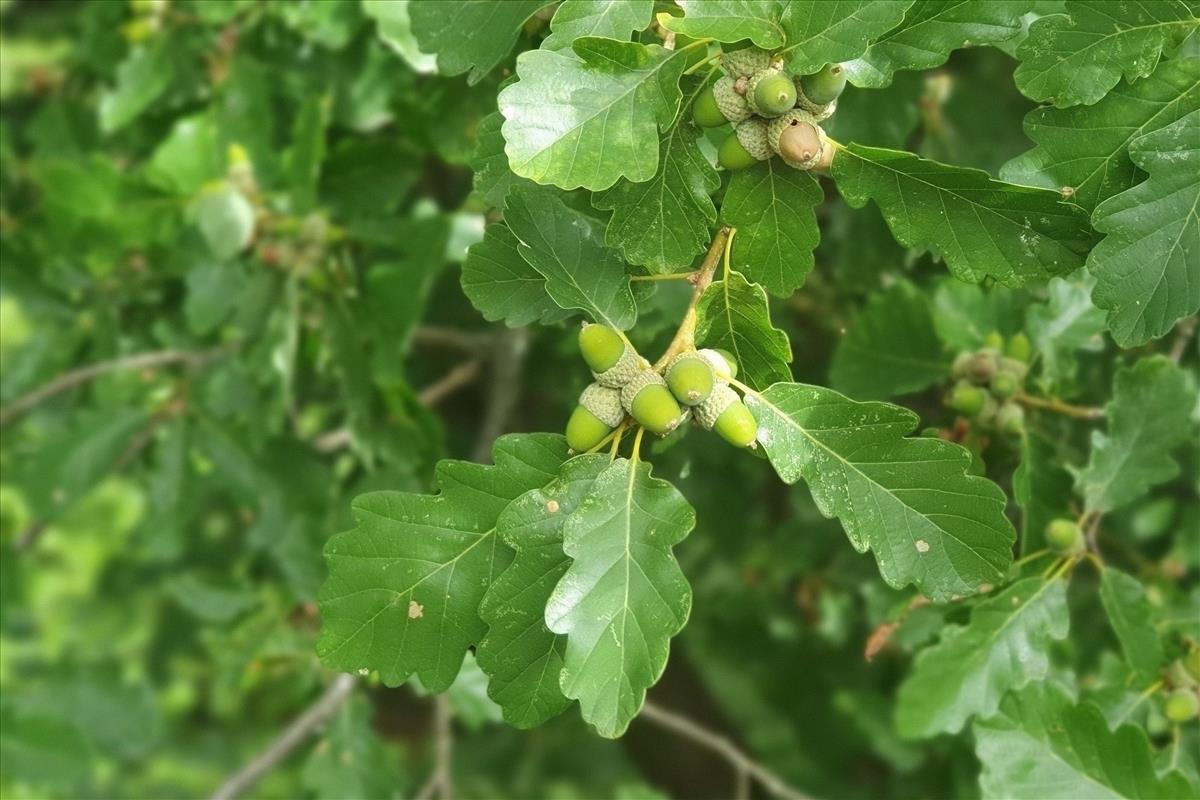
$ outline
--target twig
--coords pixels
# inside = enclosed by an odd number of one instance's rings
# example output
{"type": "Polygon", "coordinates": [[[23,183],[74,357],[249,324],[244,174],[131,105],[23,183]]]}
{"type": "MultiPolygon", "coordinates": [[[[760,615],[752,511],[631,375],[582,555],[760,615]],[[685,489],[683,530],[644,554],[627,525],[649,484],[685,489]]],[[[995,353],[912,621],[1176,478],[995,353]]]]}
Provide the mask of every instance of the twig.
{"type": "Polygon", "coordinates": [[[478,355],[481,350],[485,349],[490,338],[489,334],[464,331],[449,327],[421,325],[415,328],[411,334],[411,342],[419,346],[441,347],[460,350],[471,355],[478,355]]]}
{"type": "Polygon", "coordinates": [[[1099,420],[1105,418],[1105,411],[1101,408],[1076,406],[1054,399],[1042,398],[1024,394],[1019,394],[1014,397],[1015,401],[1027,407],[1044,410],[1075,418],[1089,420],[1099,420]]]}
{"type": "Polygon", "coordinates": [[[434,699],[435,703],[434,708],[433,731],[435,750],[435,765],[429,777],[414,797],[414,800],[431,800],[435,797],[445,800],[453,800],[453,783],[451,770],[453,747],[452,713],[448,698],[444,695],[437,695],[434,699]]]}
{"type": "Polygon", "coordinates": [[[482,365],[482,359],[477,358],[461,364],[452,369],[439,379],[426,386],[419,392],[418,397],[421,403],[429,407],[435,406],[443,399],[454,392],[472,382],[478,374],[482,365]]]}
{"type": "Polygon", "coordinates": [[[1183,355],[1196,330],[1197,324],[1200,323],[1200,317],[1193,316],[1179,324],[1169,355],[1170,359],[1177,364],[1181,361],[1183,355]]]}
{"type": "Polygon", "coordinates": [[[642,709],[640,716],[715,752],[732,765],[739,774],[744,773],[755,780],[774,796],[790,800],[812,800],[809,796],[791,787],[773,772],[749,757],[725,737],[715,733],[682,716],[647,701],[642,709]]]}
{"type": "Polygon", "coordinates": [[[145,369],[183,363],[193,370],[229,351],[229,346],[206,351],[191,351],[169,350],[147,352],[100,362],[73,370],[50,381],[22,396],[0,411],[0,427],[4,426],[23,413],[58,394],[88,382],[107,373],[126,370],[145,369]]]}
{"type": "Polygon", "coordinates": [[[494,440],[504,433],[518,401],[521,387],[520,376],[529,341],[529,332],[525,329],[506,330],[497,338],[491,351],[489,392],[472,458],[478,463],[488,462],[494,440]]]}
{"type": "Polygon", "coordinates": [[[268,772],[276,766],[310,736],[315,732],[317,728],[334,714],[348,698],[356,683],[356,678],[349,674],[340,674],[314,703],[288,726],[263,752],[226,780],[212,796],[212,800],[232,800],[251,788],[268,772]]]}
{"type": "Polygon", "coordinates": [[[703,262],[691,281],[694,286],[692,297],[673,340],[653,367],[660,371],[673,357],[682,352],[693,349],[695,345],[695,331],[698,303],[704,291],[710,284],[724,253],[726,239],[730,236],[731,230],[728,226],[722,226],[715,235],[703,262]]]}

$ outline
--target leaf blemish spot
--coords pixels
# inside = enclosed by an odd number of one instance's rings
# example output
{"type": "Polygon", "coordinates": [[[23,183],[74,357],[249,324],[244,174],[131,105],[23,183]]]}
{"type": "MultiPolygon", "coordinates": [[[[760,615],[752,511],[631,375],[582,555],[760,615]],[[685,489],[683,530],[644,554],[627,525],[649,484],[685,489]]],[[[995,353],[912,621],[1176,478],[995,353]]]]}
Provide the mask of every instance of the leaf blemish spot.
{"type": "Polygon", "coordinates": [[[545,502],[545,509],[548,513],[553,514],[558,513],[560,509],[560,505],[558,501],[552,499],[545,502]]]}
{"type": "Polygon", "coordinates": [[[920,539],[915,542],[916,549],[920,553],[927,553],[930,549],[930,545],[924,539],[920,539]]]}
{"type": "Polygon", "coordinates": [[[408,619],[418,619],[423,617],[424,608],[423,605],[411,599],[408,606],[408,619]]]}

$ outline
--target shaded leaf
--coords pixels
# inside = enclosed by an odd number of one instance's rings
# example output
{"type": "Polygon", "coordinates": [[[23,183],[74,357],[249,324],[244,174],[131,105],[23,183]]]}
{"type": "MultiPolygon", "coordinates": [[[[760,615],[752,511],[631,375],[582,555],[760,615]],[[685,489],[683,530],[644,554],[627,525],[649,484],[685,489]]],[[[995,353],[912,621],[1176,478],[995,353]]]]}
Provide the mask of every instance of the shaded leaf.
{"type": "Polygon", "coordinates": [[[1163,647],[1154,625],[1151,608],[1144,587],[1135,577],[1107,566],[1101,573],[1099,593],[1105,611],[1121,645],[1127,664],[1145,679],[1155,676],[1166,660],[1163,647]]]}
{"type": "Polygon", "coordinates": [[[248,246],[253,237],[255,228],[255,216],[254,209],[242,193],[232,186],[227,184],[203,193],[196,201],[193,211],[198,226],[210,251],[217,259],[226,260],[233,258],[248,246]]]}
{"type": "Polygon", "coordinates": [[[753,388],[763,388],[775,382],[791,380],[789,365],[792,359],[791,348],[786,333],[772,326],[767,295],[761,286],[751,283],[739,272],[731,272],[728,278],[711,283],[702,294],[697,308],[696,339],[698,346],[724,349],[733,355],[739,367],[739,377],[753,388]]]}
{"type": "Polygon", "coordinates": [[[1053,14],[1036,20],[1030,27],[1028,36],[1016,52],[1021,64],[1013,75],[1018,88],[1031,99],[1064,107],[1097,102],[1124,77],[1130,82],[1148,75],[1154,70],[1163,51],[1173,49],[1200,26],[1184,2],[1177,0],[1126,0],[1122,2],[1098,2],[1083,0],[1067,0],[1064,14],[1053,14]]]}
{"type": "Polygon", "coordinates": [[[906,437],[919,422],[916,415],[904,408],[879,402],[858,403],[827,388],[780,382],[761,394],[747,393],[745,400],[759,424],[759,439],[780,478],[789,485],[804,477],[822,514],[840,519],[856,551],[873,550],[883,579],[896,589],[912,583],[934,602],[976,592],[981,584],[999,582],[1009,565],[1015,533],[1004,514],[1005,496],[998,486],[985,479],[966,474],[971,455],[961,447],[939,439],[906,437]]]}
{"type": "Polygon", "coordinates": [[[301,782],[316,800],[340,800],[347,797],[380,798],[391,797],[404,782],[399,768],[400,760],[393,755],[372,728],[372,707],[362,696],[352,695],[327,724],[323,734],[312,750],[300,773],[301,782]]]}
{"type": "Polygon", "coordinates": [[[862,55],[873,41],[898,25],[913,2],[908,0],[792,0],[785,4],[781,21],[788,43],[787,63],[789,70],[797,74],[810,74],[819,70],[827,63],[844,62],[862,55]]]}
{"type": "Polygon", "coordinates": [[[572,563],[555,588],[546,606],[545,621],[550,630],[568,637],[560,686],[566,696],[580,701],[582,716],[604,737],[620,736],[643,705],[646,689],[657,681],[666,665],[670,639],[684,627],[691,607],[691,590],[671,550],[695,525],[695,511],[669,482],[651,477],[651,465],[619,457],[597,476],[589,492],[565,523],[563,546],[572,563]]]}
{"type": "Polygon", "coordinates": [[[985,338],[994,331],[1009,336],[1021,329],[1024,318],[1022,304],[1014,293],[997,288],[987,289],[947,277],[938,286],[933,295],[934,323],[939,335],[949,348],[957,351],[978,349],[983,345],[985,338]]]}
{"type": "Polygon", "coordinates": [[[908,247],[929,247],[961,281],[980,282],[989,276],[1010,287],[1069,272],[1081,265],[1092,241],[1085,213],[1053,192],[998,182],[978,170],[948,166],[898,151],[852,145],[839,149],[833,164],[833,175],[842,194],[853,207],[861,207],[869,198],[878,204],[898,242],[908,247]]]}
{"type": "Polygon", "coordinates": [[[821,188],[812,175],[785,165],[781,160],[773,158],[734,174],[722,203],[721,220],[737,229],[731,252],[731,265],[776,296],[788,296],[804,282],[813,265],[813,250],[820,239],[814,209],[823,199],[821,188]]]}
{"type": "Polygon", "coordinates": [[[473,85],[483,79],[511,50],[526,20],[543,7],[549,4],[549,0],[506,0],[502,2],[487,0],[416,0],[407,7],[412,29],[422,51],[437,54],[438,71],[446,75],[457,75],[469,71],[468,83],[473,85]]]}
{"type": "Polygon", "coordinates": [[[1073,379],[1076,366],[1075,353],[1080,350],[1096,351],[1103,347],[1102,334],[1105,328],[1104,314],[1091,303],[1090,295],[1093,282],[1082,272],[1078,278],[1068,279],[1055,278],[1049,283],[1047,303],[1031,304],[1027,309],[1026,326],[1035,353],[1040,357],[1042,366],[1038,381],[1049,387],[1060,388],[1073,379]]]}
{"type": "Polygon", "coordinates": [[[939,733],[957,733],[974,715],[985,718],[994,715],[1004,694],[1046,677],[1049,669],[1049,642],[1066,638],[1069,626],[1065,579],[1045,581],[1036,577],[1021,580],[975,606],[968,625],[945,627],[939,643],[922,651],[914,661],[913,668],[897,692],[896,723],[901,735],[912,738],[933,736],[939,733]]]}
{"type": "Polygon", "coordinates": [[[515,434],[498,438],[493,449],[495,467],[459,461],[442,461],[436,471],[439,495],[418,495],[385,491],[361,495],[354,502],[355,529],[330,537],[324,551],[330,574],[318,594],[323,624],[316,651],[328,667],[344,671],[377,670],[386,685],[399,685],[415,672],[429,691],[443,691],[453,683],[468,647],[477,643],[486,631],[477,609],[489,584],[511,562],[511,551],[497,539],[495,525],[502,510],[516,497],[553,479],[567,453],[564,439],[548,434],[515,434]]]}
{"type": "Polygon", "coordinates": [[[1058,517],[1069,516],[1074,499],[1072,475],[1060,465],[1062,460],[1054,440],[1036,426],[1027,424],[1026,434],[1021,438],[1020,463],[1013,475],[1013,498],[1022,509],[1020,555],[1027,555],[1045,547],[1045,529],[1049,522],[1058,517]]]}
{"type": "Polygon", "coordinates": [[[479,123],[477,134],[478,138],[471,160],[471,167],[474,171],[473,182],[474,190],[479,193],[488,205],[497,208],[503,208],[509,188],[526,180],[515,175],[509,168],[507,156],[504,151],[505,145],[501,130],[503,119],[499,112],[494,112],[484,117],[479,123]]]}
{"type": "Polygon", "coordinates": [[[525,326],[537,322],[548,324],[566,318],[571,313],[559,307],[547,294],[546,279],[525,260],[519,252],[520,242],[506,225],[498,223],[487,227],[483,241],[471,246],[462,267],[461,284],[464,292],[475,307],[489,321],[503,320],[511,327],[525,326]]]}

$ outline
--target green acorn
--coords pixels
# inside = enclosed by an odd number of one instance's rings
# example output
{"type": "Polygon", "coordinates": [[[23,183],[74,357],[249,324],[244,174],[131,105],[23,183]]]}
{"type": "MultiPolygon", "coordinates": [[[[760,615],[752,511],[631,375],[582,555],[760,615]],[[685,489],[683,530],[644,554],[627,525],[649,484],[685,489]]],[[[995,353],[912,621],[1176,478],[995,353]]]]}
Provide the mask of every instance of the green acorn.
{"type": "Polygon", "coordinates": [[[694,406],[703,402],[712,392],[715,382],[714,369],[708,361],[694,352],[687,352],[677,355],[668,365],[665,372],[665,380],[672,393],[679,402],[687,406],[694,406]]]}
{"type": "Polygon", "coordinates": [[[985,348],[970,354],[966,361],[963,373],[965,377],[976,383],[988,383],[996,372],[999,364],[998,352],[989,348],[985,348]]]}
{"type": "Polygon", "coordinates": [[[1200,696],[1195,689],[1180,688],[1171,692],[1166,701],[1164,708],[1164,713],[1168,720],[1175,724],[1182,724],[1190,721],[1200,715],[1200,696]]]}
{"type": "Polygon", "coordinates": [[[693,105],[693,116],[695,123],[701,127],[717,127],[728,122],[721,110],[714,95],[716,87],[707,87],[698,95],[693,105]]]}
{"type": "Polygon", "coordinates": [[[757,422],[734,390],[724,383],[718,383],[705,401],[694,409],[695,416],[703,428],[714,431],[727,441],[737,447],[754,447],[757,434],[757,422]]]}
{"type": "Polygon", "coordinates": [[[1061,554],[1073,553],[1082,551],[1084,546],[1082,530],[1076,521],[1065,518],[1058,518],[1051,521],[1045,529],[1045,538],[1050,548],[1061,554]]]}
{"type": "Polygon", "coordinates": [[[777,117],[794,107],[796,100],[796,89],[793,81],[779,69],[768,68],[760,71],[751,76],[747,84],[746,99],[751,110],[762,117],[769,118],[777,117]]]}
{"type": "Polygon", "coordinates": [[[1006,372],[1013,375],[1019,381],[1023,381],[1029,371],[1029,366],[1026,362],[1006,356],[1000,356],[997,362],[997,369],[1002,372],[1006,372]]]}
{"type": "Polygon", "coordinates": [[[1001,333],[997,331],[992,331],[985,336],[983,344],[983,348],[999,351],[1004,347],[1004,339],[1001,333]]]}
{"type": "Polygon", "coordinates": [[[586,452],[597,445],[621,422],[625,415],[621,402],[621,390],[594,383],[586,387],[580,397],[579,402],[568,421],[566,428],[566,437],[569,448],[576,452],[586,452]]]}
{"type": "Polygon", "coordinates": [[[721,58],[721,68],[732,78],[749,77],[765,69],[769,68],[772,60],[770,52],[752,46],[735,50],[724,52],[721,58]]]}
{"type": "Polygon", "coordinates": [[[981,389],[964,380],[960,380],[951,391],[945,401],[946,406],[966,416],[971,417],[979,415],[984,408],[988,399],[985,392],[981,389]]]}
{"type": "Polygon", "coordinates": [[[800,169],[810,169],[820,163],[824,151],[823,132],[812,115],[806,111],[795,108],[768,123],[768,142],[772,149],[776,153],[790,166],[800,169]]]}
{"type": "Polygon", "coordinates": [[[1015,394],[1019,387],[1019,381],[1016,376],[1009,372],[997,372],[992,378],[990,384],[990,388],[993,395],[1001,399],[1006,399],[1011,397],[1015,394]]]}
{"type": "Polygon", "coordinates": [[[718,151],[718,163],[730,171],[741,170],[770,157],[771,151],[767,141],[766,124],[762,120],[751,118],[737,125],[734,131],[722,144],[718,151]]]}
{"type": "Polygon", "coordinates": [[[1194,681],[1200,684],[1200,647],[1193,647],[1181,660],[1185,671],[1189,674],[1194,681]]]}
{"type": "Polygon", "coordinates": [[[1024,409],[1015,402],[1005,402],[999,409],[996,415],[995,422],[996,428],[1006,435],[1020,435],[1024,430],[1024,409]]]}
{"type": "Polygon", "coordinates": [[[597,381],[603,386],[619,389],[647,366],[645,362],[617,331],[604,325],[594,324],[585,324],[579,335],[579,344],[581,353],[597,381]]]}
{"type": "Polygon", "coordinates": [[[728,76],[722,76],[713,86],[712,91],[714,100],[725,121],[739,123],[750,118],[753,114],[744,95],[738,92],[735,87],[735,79],[728,76]]]}
{"type": "Polygon", "coordinates": [[[737,364],[732,354],[725,350],[719,349],[702,349],[695,352],[710,364],[716,377],[720,380],[727,382],[737,376],[738,372],[737,364]]]}
{"type": "Polygon", "coordinates": [[[1185,661],[1186,657],[1177,659],[1169,664],[1165,672],[1166,682],[1173,687],[1178,688],[1196,688],[1200,683],[1189,673],[1185,661]]]}
{"type": "Polygon", "coordinates": [[[675,429],[682,422],[682,411],[661,375],[652,370],[642,370],[621,389],[621,401],[623,406],[646,430],[659,435],[665,435],[675,429]]]}
{"type": "Polygon", "coordinates": [[[1004,355],[1011,359],[1024,363],[1028,363],[1032,354],[1032,343],[1024,332],[1019,332],[1009,339],[1004,348],[1004,355]]]}
{"type": "Polygon", "coordinates": [[[831,104],[839,98],[845,88],[847,80],[844,69],[841,64],[827,64],[819,72],[799,77],[799,88],[805,98],[815,105],[825,106],[831,104]]]}

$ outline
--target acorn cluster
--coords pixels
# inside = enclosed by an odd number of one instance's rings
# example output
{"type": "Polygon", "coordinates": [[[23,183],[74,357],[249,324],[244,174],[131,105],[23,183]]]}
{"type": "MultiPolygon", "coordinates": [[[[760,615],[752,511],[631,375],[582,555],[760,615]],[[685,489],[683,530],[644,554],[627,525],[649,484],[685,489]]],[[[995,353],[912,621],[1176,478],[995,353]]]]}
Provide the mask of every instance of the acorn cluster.
{"type": "Polygon", "coordinates": [[[1194,644],[1187,654],[1171,663],[1166,670],[1165,682],[1173,688],[1167,696],[1164,706],[1164,714],[1170,722],[1177,724],[1188,722],[1200,716],[1200,648],[1194,644]]]}
{"type": "Polygon", "coordinates": [[[740,170],[777,155],[791,167],[805,170],[827,166],[832,155],[832,146],[826,143],[819,123],[833,114],[847,80],[841,64],[828,64],[822,70],[810,75],[791,75],[784,71],[782,61],[772,57],[770,51],[749,47],[724,53],[720,64],[725,74],[697,97],[693,107],[694,120],[702,127],[715,127],[732,122],[734,130],[718,149],[718,162],[728,170],[740,170]]]}
{"type": "Polygon", "coordinates": [[[958,380],[945,397],[945,405],[984,426],[1009,435],[1019,435],[1024,429],[1024,410],[1014,399],[1022,390],[1032,348],[1029,339],[1021,332],[1006,340],[996,331],[987,337],[982,349],[960,353],[953,364],[952,374],[958,380]]]}
{"type": "Polygon", "coordinates": [[[655,370],[618,331],[600,324],[585,324],[578,337],[581,353],[596,381],[584,389],[566,427],[567,443],[574,452],[586,452],[596,447],[629,416],[650,433],[665,436],[691,420],[739,447],[754,447],[758,424],[729,382],[736,375],[737,367],[733,358],[724,351],[703,349],[684,352],[676,356],[660,371],[655,370]]]}

